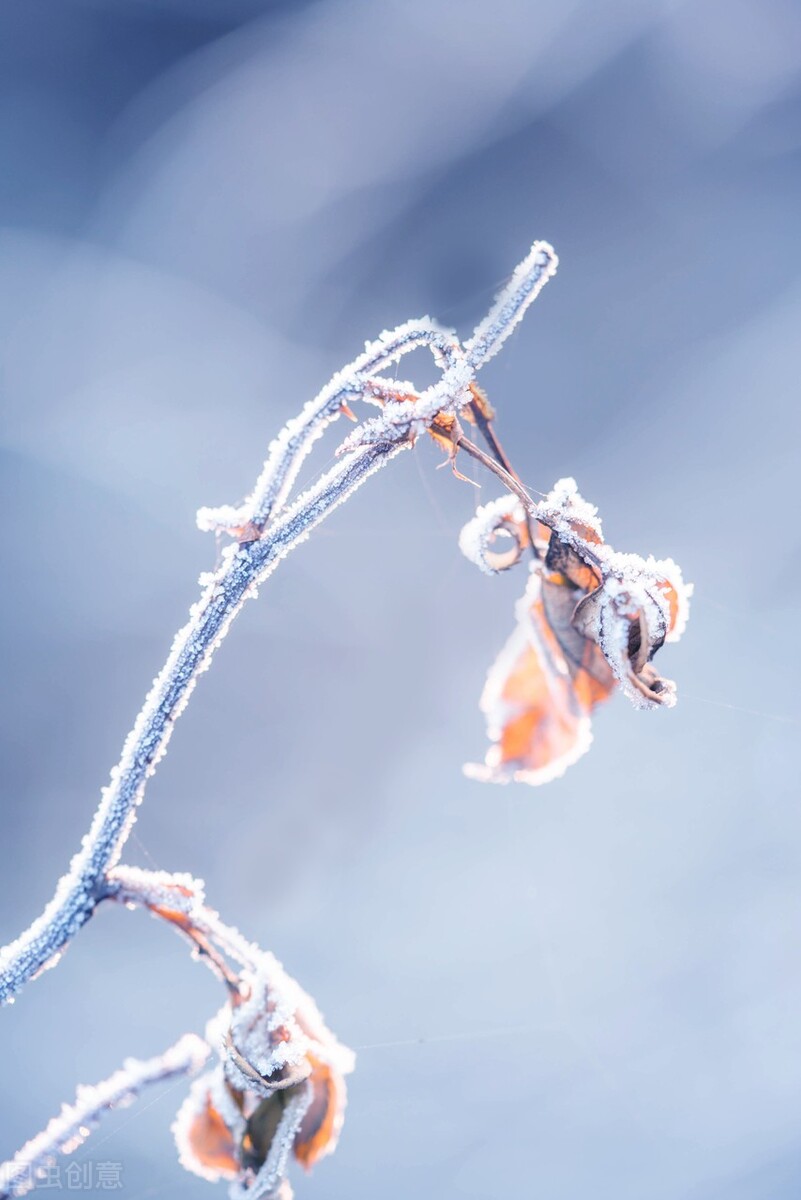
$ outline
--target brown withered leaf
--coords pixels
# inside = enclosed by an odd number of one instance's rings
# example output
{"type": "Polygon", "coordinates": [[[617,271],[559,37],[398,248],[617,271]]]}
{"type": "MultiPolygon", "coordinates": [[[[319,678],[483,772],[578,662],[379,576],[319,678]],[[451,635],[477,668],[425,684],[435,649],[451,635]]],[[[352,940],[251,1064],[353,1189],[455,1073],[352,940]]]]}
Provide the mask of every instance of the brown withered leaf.
{"type": "Polygon", "coordinates": [[[484,764],[465,768],[470,777],[492,781],[517,780],[537,784],[559,776],[588,749],[591,742],[591,713],[619,687],[639,707],[670,706],[675,700],[675,687],[656,672],[650,659],[666,640],[677,640],[683,630],[690,591],[674,563],[615,553],[603,540],[595,511],[580,498],[572,480],[561,482],[537,510],[541,517],[534,537],[537,555],[525,594],[517,606],[517,626],[489,673],[481,702],[491,742],[484,764]]]}
{"type": "Polygon", "coordinates": [[[346,1098],[344,1082],[340,1074],[329,1065],[312,1057],[312,1069],[309,1081],[312,1091],[312,1098],[295,1139],[294,1152],[296,1159],[308,1170],[321,1158],[335,1147],[343,1121],[346,1098]]]}

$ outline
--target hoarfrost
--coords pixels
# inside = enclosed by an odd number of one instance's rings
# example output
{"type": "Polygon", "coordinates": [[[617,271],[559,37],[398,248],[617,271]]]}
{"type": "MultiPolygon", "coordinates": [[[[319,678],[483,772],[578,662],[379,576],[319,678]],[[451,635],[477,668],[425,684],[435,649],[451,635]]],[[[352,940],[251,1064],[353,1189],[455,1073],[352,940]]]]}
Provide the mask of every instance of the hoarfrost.
{"type": "Polygon", "coordinates": [[[63,1105],[60,1113],[50,1121],[43,1131],[24,1145],[13,1158],[0,1167],[0,1198],[22,1195],[34,1188],[43,1177],[56,1154],[72,1152],[81,1145],[105,1111],[132,1102],[145,1087],[153,1083],[196,1072],[202,1068],[209,1055],[209,1046],[195,1034],[187,1034],[162,1054],[147,1060],[127,1059],[121,1068],[106,1080],[94,1085],[81,1085],[77,1088],[75,1101],[70,1105],[63,1105]]]}
{"type": "Polygon", "coordinates": [[[477,509],[475,516],[462,529],[459,539],[459,547],[463,554],[485,574],[494,575],[512,566],[519,561],[523,548],[528,539],[525,511],[519,499],[507,494],[477,509]],[[513,546],[504,551],[498,549],[497,541],[504,536],[513,542],[513,546]]]}

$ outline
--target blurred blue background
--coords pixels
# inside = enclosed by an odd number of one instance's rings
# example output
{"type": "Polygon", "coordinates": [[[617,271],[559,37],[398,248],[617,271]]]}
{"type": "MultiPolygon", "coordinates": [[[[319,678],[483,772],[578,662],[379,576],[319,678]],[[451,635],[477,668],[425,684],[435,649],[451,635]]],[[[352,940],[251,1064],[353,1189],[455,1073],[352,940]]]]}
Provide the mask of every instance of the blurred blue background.
{"type": "MultiPolygon", "coordinates": [[[[336,1032],[360,1051],[340,1150],[295,1186],[300,1197],[586,1200],[777,1200],[801,1194],[801,810],[798,803],[799,376],[801,372],[801,8],[792,0],[493,0],[285,0],[5,0],[0,11],[0,334],[3,563],[2,859],[0,937],[11,938],[40,908],[77,845],[138,706],[216,551],[193,525],[197,506],[236,501],[249,489],[277,427],[382,328],[427,311],[466,334],[534,237],[554,242],[562,268],[483,380],[500,415],[499,431],[525,481],[540,490],[573,473],[617,548],[675,557],[697,588],[688,634],[658,664],[681,690],[673,713],[639,714],[619,698],[598,714],[594,749],[560,781],[541,789],[481,787],[459,773],[486,745],[477,703],[486,669],[508,632],[522,575],[487,580],[458,555],[456,534],[477,503],[498,493],[457,482],[428,444],[390,466],[294,555],[242,615],[179,726],[129,842],[127,860],[197,873],[223,916],[275,951],[318,1000],[336,1032]]],[[[107,1075],[128,1054],[151,1055],[216,1010],[220,989],[169,932],[141,914],[100,911],[59,964],[1,1016],[2,1157],[39,1128],[77,1084],[107,1075]]],[[[107,1121],[80,1158],[121,1162],[128,1200],[216,1194],[177,1166],[168,1127],[186,1088],[179,1082],[107,1121]]],[[[336,429],[302,479],[329,461],[336,429]]],[[[424,359],[401,372],[431,378],[424,359]]]]}

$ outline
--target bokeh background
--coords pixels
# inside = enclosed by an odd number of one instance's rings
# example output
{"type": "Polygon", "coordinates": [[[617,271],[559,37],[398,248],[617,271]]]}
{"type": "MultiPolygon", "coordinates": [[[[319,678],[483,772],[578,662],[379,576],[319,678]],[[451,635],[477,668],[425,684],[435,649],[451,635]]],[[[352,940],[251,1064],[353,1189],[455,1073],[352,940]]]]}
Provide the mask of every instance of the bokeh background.
{"type": "MultiPolygon", "coordinates": [[[[676,557],[697,587],[689,633],[659,663],[681,690],[673,713],[638,714],[619,698],[598,715],[592,753],[548,788],[487,788],[461,778],[460,765],[485,749],[478,698],[487,666],[508,632],[523,576],[485,579],[459,556],[455,538],[477,502],[498,494],[455,481],[428,444],[375,478],[278,572],[242,615],[180,724],[129,843],[128,860],[197,873],[222,914],[278,954],[360,1056],[337,1155],[295,1182],[299,1197],[579,1200],[795,1200],[801,1191],[801,823],[798,780],[799,401],[801,300],[801,8],[792,0],[404,0],[4,0],[0,13],[0,355],[2,377],[2,857],[0,935],[10,938],[39,910],[87,826],[109,766],[217,548],[193,526],[198,505],[237,501],[248,489],[277,427],[382,328],[426,311],[467,333],[535,236],[555,243],[562,269],[483,380],[500,414],[500,431],[524,480],[540,490],[573,473],[616,547],[676,557]]],[[[168,930],[140,914],[102,910],[65,955],[0,1021],[2,1158],[38,1129],[74,1088],[203,1025],[220,1001],[219,988],[168,930]]],[[[186,1086],[179,1082],[107,1121],[78,1160],[120,1162],[127,1200],[216,1194],[177,1166],[168,1127],[186,1086]]],[[[303,479],[330,460],[334,430],[303,479]]],[[[403,372],[431,378],[424,358],[403,372]]]]}

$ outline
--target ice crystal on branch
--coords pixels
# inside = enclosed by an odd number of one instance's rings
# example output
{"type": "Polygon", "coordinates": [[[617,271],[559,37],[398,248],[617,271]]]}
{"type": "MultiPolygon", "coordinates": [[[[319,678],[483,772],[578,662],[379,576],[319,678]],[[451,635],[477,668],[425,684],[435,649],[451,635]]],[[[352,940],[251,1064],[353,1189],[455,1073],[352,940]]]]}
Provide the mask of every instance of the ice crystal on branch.
{"type": "Polygon", "coordinates": [[[80,1147],[104,1112],[130,1104],[146,1086],[187,1074],[194,1074],[202,1068],[209,1055],[209,1046],[194,1034],[187,1034],[161,1055],[144,1061],[129,1059],[109,1078],[95,1085],[78,1086],[75,1101],[70,1105],[63,1105],[60,1113],[50,1121],[44,1130],[21,1148],[12,1160],[0,1166],[0,1200],[13,1196],[21,1196],[37,1186],[45,1176],[48,1168],[58,1153],[70,1154],[80,1147]]]}

